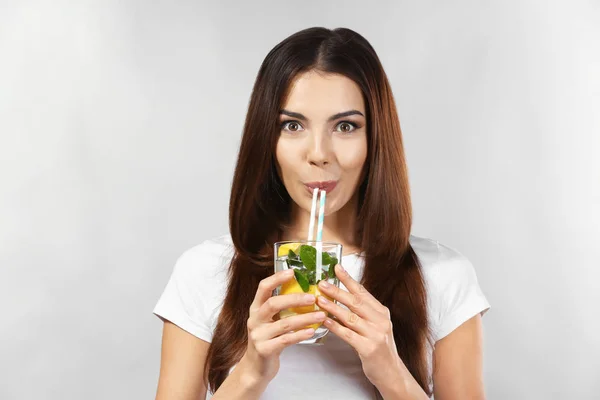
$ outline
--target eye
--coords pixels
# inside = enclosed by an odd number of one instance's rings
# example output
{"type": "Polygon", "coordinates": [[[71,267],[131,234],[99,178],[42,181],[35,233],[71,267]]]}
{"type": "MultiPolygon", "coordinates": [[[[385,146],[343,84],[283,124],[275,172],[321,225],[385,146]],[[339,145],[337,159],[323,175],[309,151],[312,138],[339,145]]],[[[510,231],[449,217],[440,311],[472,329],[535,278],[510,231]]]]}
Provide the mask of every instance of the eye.
{"type": "Polygon", "coordinates": [[[354,123],[349,121],[341,121],[337,126],[339,132],[346,133],[350,133],[354,131],[354,130],[358,128],[357,124],[354,123]]]}
{"type": "Polygon", "coordinates": [[[286,130],[292,132],[297,132],[302,130],[302,125],[297,121],[284,121],[281,125],[281,129],[286,130]]]}

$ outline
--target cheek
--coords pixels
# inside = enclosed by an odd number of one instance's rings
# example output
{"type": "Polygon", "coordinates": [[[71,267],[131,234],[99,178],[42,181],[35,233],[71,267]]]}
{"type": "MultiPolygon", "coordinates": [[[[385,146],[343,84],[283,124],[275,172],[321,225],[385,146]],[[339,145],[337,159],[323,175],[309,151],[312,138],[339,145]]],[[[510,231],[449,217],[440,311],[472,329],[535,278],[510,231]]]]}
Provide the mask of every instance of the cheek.
{"type": "Polygon", "coordinates": [[[282,179],[288,175],[293,168],[293,160],[294,156],[293,149],[287,141],[283,140],[279,140],[276,147],[276,154],[277,168],[280,175],[282,179]]]}
{"type": "Polygon", "coordinates": [[[366,160],[367,154],[367,147],[366,140],[358,143],[349,143],[345,146],[341,146],[340,150],[341,150],[338,154],[338,160],[342,169],[349,173],[354,173],[352,172],[360,173],[363,167],[366,160]]]}

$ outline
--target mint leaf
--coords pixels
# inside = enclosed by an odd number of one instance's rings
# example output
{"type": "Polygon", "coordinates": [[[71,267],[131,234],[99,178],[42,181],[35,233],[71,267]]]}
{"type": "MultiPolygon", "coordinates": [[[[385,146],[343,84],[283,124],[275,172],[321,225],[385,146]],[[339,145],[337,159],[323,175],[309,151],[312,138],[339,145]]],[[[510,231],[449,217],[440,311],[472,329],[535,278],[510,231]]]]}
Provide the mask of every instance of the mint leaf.
{"type": "Polygon", "coordinates": [[[297,259],[298,257],[296,253],[292,250],[290,249],[288,253],[288,258],[291,259],[297,259]]]}
{"type": "Polygon", "coordinates": [[[316,270],[312,270],[308,271],[308,275],[307,277],[310,285],[311,284],[316,284],[315,279],[316,281],[316,270]]]}
{"type": "Polygon", "coordinates": [[[304,266],[302,262],[294,259],[289,259],[289,258],[285,260],[290,268],[293,266],[298,267],[302,267],[304,266]]]}
{"type": "Polygon", "coordinates": [[[330,279],[336,279],[335,270],[335,266],[338,262],[338,261],[334,256],[333,258],[334,262],[331,264],[328,273],[328,275],[330,279]]]}
{"type": "Polygon", "coordinates": [[[338,264],[338,260],[335,256],[331,256],[331,255],[327,253],[323,253],[323,271],[327,273],[327,279],[334,279],[336,278],[335,273],[335,265],[338,264]]]}
{"type": "Polygon", "coordinates": [[[300,248],[300,258],[305,267],[309,270],[316,270],[316,249],[309,245],[302,245],[300,248]]]}
{"type": "Polygon", "coordinates": [[[300,286],[305,293],[309,291],[309,283],[308,279],[305,274],[298,269],[294,269],[294,271],[295,277],[300,286]]]}

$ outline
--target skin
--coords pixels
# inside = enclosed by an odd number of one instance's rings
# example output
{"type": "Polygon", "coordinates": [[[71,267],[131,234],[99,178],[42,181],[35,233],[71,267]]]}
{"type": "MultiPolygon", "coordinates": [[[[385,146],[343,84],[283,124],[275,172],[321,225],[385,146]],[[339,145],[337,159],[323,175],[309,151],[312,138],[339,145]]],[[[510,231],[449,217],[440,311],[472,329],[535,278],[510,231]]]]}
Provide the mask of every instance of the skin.
{"type": "MultiPolygon", "coordinates": [[[[336,274],[348,291],[329,285],[323,281],[318,285],[322,292],[348,307],[348,310],[328,301],[323,296],[318,297],[318,305],[335,316],[336,320],[327,318],[324,323],[330,330],[354,348],[360,357],[365,375],[378,389],[384,399],[427,399],[428,397],[413,378],[397,354],[392,331],[389,310],[370,294],[360,283],[356,281],[338,264],[336,268],[336,274]]],[[[481,317],[478,313],[447,336],[436,343],[433,356],[434,370],[433,380],[435,398],[439,400],[478,399],[485,399],[482,377],[482,336],[481,317]]]]}
{"type": "Polygon", "coordinates": [[[332,192],[327,193],[323,237],[330,241],[342,243],[345,250],[352,252],[358,250],[353,236],[357,203],[357,188],[363,176],[367,152],[366,111],[361,91],[355,83],[344,76],[328,74],[312,71],[299,76],[292,85],[290,92],[280,115],[282,125],[281,134],[276,150],[277,167],[281,179],[294,202],[292,208],[292,224],[285,235],[290,238],[307,237],[312,201],[312,196],[303,183],[334,180],[338,181],[336,188],[332,192]],[[359,113],[330,120],[335,114],[355,111],[359,113]],[[294,118],[284,113],[289,112],[300,114],[307,118],[294,118]]]}
{"type": "MultiPolygon", "coordinates": [[[[307,236],[312,198],[303,183],[315,181],[338,180],[338,185],[327,197],[322,240],[342,243],[348,252],[360,251],[353,236],[357,203],[357,189],[363,177],[367,151],[366,115],[363,97],[357,85],[349,79],[339,75],[327,74],[311,71],[297,77],[282,108],[286,113],[280,115],[281,135],[276,148],[277,170],[294,203],[291,222],[285,233],[285,240],[307,236]],[[331,119],[333,115],[353,110],[358,114],[331,119]]],[[[332,313],[337,319],[326,319],[324,323],[330,330],[354,348],[360,357],[365,375],[378,389],[385,399],[427,399],[425,395],[397,355],[388,310],[340,267],[336,265],[336,274],[348,290],[320,285],[321,292],[345,305],[347,310],[319,296],[318,303],[321,308],[332,313]]],[[[312,332],[284,333],[324,318],[323,313],[310,313],[273,322],[272,316],[282,309],[309,304],[300,295],[270,296],[272,289],[292,278],[281,271],[261,282],[250,310],[248,323],[249,341],[248,350],[238,365],[216,393],[213,399],[258,398],[279,367],[279,355],[284,348],[312,336],[312,332]]],[[[481,317],[476,315],[436,343],[433,356],[434,370],[434,393],[437,400],[485,399],[482,378],[482,336],[481,317]]],[[[165,320],[163,335],[161,365],[157,399],[203,399],[206,394],[202,373],[209,345],[165,320]]]]}

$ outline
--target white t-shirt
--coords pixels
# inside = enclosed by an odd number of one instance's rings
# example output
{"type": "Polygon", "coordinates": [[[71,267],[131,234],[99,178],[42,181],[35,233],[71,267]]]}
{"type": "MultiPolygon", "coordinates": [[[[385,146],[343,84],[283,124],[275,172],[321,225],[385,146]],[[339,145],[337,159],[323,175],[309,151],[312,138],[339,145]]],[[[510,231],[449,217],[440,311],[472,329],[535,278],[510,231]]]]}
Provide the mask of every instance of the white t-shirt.
{"type": "MultiPolygon", "coordinates": [[[[206,241],[184,252],[177,261],[166,287],[154,309],[156,315],[170,321],[186,331],[207,342],[211,342],[227,288],[227,272],[233,253],[233,245],[229,234],[206,241]]],[[[280,370],[260,398],[267,400],[284,399],[289,400],[311,398],[355,400],[376,399],[376,391],[363,373],[360,360],[354,350],[334,334],[330,332],[322,345],[293,345],[285,348],[280,357],[280,370]]],[[[483,314],[491,307],[479,286],[474,268],[469,260],[456,250],[433,240],[410,235],[410,242],[421,263],[428,297],[428,317],[434,341],[440,340],[470,318],[479,313],[483,314]]],[[[358,254],[342,256],[341,264],[355,280],[360,281],[364,266],[364,259],[358,254]]],[[[429,374],[431,386],[431,358],[433,349],[428,347],[429,374]]]]}

